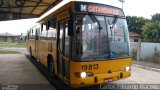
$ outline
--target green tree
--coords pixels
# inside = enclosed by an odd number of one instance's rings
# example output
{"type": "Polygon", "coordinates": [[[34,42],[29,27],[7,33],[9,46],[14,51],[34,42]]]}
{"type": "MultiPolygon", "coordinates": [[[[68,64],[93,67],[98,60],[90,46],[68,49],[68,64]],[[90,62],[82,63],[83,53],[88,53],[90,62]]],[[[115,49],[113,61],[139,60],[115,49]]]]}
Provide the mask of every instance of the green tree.
{"type": "Polygon", "coordinates": [[[153,15],[151,20],[154,21],[160,21],[160,13],[155,13],[157,14],[153,15]]]}
{"type": "Polygon", "coordinates": [[[154,42],[160,42],[160,22],[158,21],[151,21],[144,24],[146,25],[143,25],[142,29],[143,33],[142,31],[143,40],[145,41],[154,42]]]}
{"type": "Polygon", "coordinates": [[[128,27],[129,31],[141,34],[142,32],[142,27],[145,23],[149,21],[149,20],[144,18],[144,17],[131,16],[127,16],[126,19],[127,19],[128,27]]]}

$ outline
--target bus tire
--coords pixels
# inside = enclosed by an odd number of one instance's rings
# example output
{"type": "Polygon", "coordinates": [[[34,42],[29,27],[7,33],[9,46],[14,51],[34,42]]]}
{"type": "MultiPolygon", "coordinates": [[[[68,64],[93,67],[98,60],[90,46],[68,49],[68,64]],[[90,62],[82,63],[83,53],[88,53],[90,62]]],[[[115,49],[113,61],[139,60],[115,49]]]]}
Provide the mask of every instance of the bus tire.
{"type": "Polygon", "coordinates": [[[33,57],[32,52],[32,48],[30,46],[30,55],[32,59],[33,57]]]}
{"type": "Polygon", "coordinates": [[[50,55],[48,58],[48,67],[49,75],[54,76],[55,76],[55,69],[53,59],[50,55]]]}

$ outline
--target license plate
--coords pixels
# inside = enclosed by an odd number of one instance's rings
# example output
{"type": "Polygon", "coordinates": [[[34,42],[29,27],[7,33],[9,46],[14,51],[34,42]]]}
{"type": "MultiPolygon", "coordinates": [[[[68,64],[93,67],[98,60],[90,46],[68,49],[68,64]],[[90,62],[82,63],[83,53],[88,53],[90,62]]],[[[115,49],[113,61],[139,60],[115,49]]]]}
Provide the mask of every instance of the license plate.
{"type": "Polygon", "coordinates": [[[112,78],[108,78],[103,80],[105,81],[103,82],[107,83],[113,81],[113,79],[112,78]]]}

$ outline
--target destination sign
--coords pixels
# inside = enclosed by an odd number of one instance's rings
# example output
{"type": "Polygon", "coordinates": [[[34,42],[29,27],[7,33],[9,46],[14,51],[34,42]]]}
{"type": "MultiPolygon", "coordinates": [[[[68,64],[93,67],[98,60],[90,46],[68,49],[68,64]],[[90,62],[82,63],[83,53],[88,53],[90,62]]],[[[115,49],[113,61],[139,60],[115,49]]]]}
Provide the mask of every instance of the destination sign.
{"type": "Polygon", "coordinates": [[[76,6],[76,11],[81,12],[97,13],[104,14],[115,15],[124,16],[124,14],[122,10],[122,9],[117,8],[112,6],[106,5],[101,4],[91,3],[78,2],[77,4],[76,2],[75,8],[76,6]]]}

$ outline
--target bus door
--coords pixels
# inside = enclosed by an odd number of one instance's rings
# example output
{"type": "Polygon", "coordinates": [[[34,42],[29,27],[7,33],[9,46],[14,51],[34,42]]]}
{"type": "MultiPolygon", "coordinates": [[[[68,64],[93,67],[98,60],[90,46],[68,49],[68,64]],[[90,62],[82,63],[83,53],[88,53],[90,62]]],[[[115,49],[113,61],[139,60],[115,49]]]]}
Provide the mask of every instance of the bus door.
{"type": "Polygon", "coordinates": [[[57,57],[58,55],[57,59],[57,63],[58,69],[57,67],[58,74],[68,81],[69,81],[69,75],[70,77],[69,73],[70,75],[69,69],[70,71],[69,66],[70,68],[69,61],[69,57],[68,59],[69,55],[69,52],[70,48],[69,50],[70,44],[70,40],[68,39],[70,39],[68,35],[68,19],[64,20],[59,22],[58,38],[58,48],[57,57]]]}

